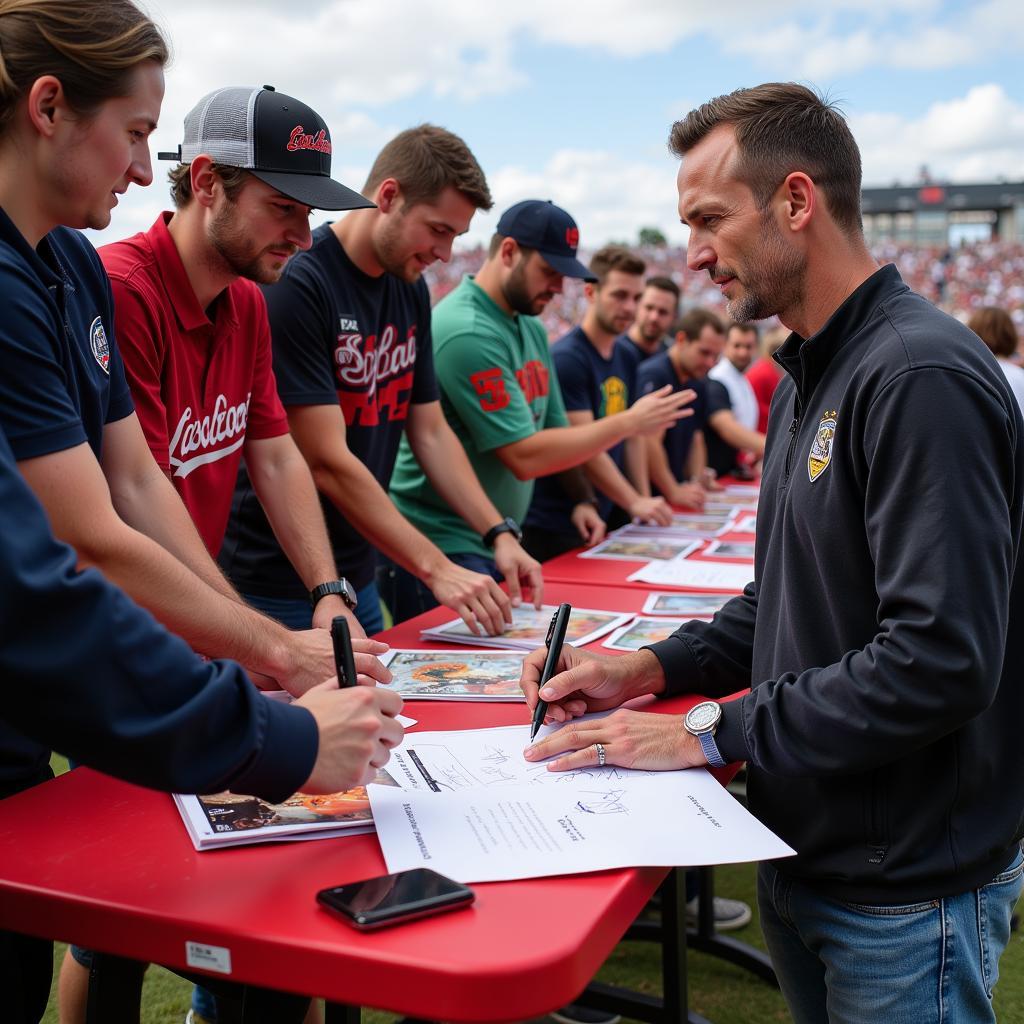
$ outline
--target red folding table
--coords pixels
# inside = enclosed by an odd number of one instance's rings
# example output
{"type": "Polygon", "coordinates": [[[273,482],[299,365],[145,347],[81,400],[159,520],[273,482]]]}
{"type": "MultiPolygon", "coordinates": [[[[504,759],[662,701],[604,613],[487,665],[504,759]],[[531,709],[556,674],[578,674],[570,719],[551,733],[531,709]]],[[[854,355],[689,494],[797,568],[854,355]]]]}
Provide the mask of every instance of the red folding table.
{"type": "MultiPolygon", "coordinates": [[[[645,868],[480,885],[473,908],[372,934],[359,933],[318,908],[313,899],[318,889],[383,873],[386,869],[374,835],[195,852],[169,796],[136,787],[83,768],[5,800],[0,818],[0,928],[76,942],[118,956],[188,968],[187,943],[211,947],[230,967],[229,980],[327,998],[329,1020],[353,1020],[353,1008],[364,1005],[435,1020],[493,1021],[529,1018],[573,1000],[585,987],[669,871],[662,868],[645,868]]],[[[681,1020],[686,1015],[684,897],[672,871],[663,899],[661,939],[670,983],[664,999],[625,1003],[612,992],[595,1000],[651,1021],[681,1020]]],[[[410,701],[405,710],[426,728],[467,728],[524,723],[524,705],[410,701]]],[[[544,600],[617,610],[639,610],[644,597],[638,592],[553,584],[544,600]]],[[[394,646],[419,646],[419,628],[451,618],[449,609],[436,609],[381,635],[394,646]]],[[[658,702],[658,711],[682,713],[693,699],[658,702]]]]}

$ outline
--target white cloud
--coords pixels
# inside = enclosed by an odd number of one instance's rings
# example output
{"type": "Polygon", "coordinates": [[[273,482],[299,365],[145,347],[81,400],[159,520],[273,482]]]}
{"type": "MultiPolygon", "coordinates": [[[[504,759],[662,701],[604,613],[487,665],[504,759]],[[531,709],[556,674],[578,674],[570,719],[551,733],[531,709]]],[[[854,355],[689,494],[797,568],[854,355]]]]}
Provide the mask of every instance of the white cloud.
{"type": "Polygon", "coordinates": [[[514,203],[527,198],[550,199],[570,213],[579,225],[583,248],[593,249],[611,239],[634,242],[641,226],[659,226],[671,240],[680,241],[686,238],[676,212],[675,165],[668,155],[659,161],[623,160],[621,155],[604,150],[561,149],[535,171],[507,164],[489,173],[489,181],[495,200],[494,209],[487,215],[477,214],[468,234],[459,247],[485,242],[490,236],[502,211],[514,203]]]}
{"type": "Polygon", "coordinates": [[[689,39],[705,47],[712,38],[726,51],[783,74],[816,78],[876,67],[933,68],[960,65],[989,53],[1011,52],[1024,42],[1024,5],[998,0],[949,8],[936,0],[821,0],[810,10],[799,0],[733,0],[726,19],[714,5],[679,4],[678,0],[600,0],[552,5],[550,0],[522,0],[509,4],[483,4],[475,0],[388,0],[317,0],[287,7],[268,0],[149,0],[149,6],[170,32],[175,45],[176,76],[194,96],[219,84],[252,82],[257,75],[294,94],[316,96],[341,106],[377,106],[424,93],[466,101],[511,93],[528,82],[518,58],[529,43],[546,43],[627,58],[662,53],[689,39]]]}
{"type": "Polygon", "coordinates": [[[972,88],[962,97],[935,103],[920,118],[912,119],[893,114],[868,114],[851,117],[850,124],[862,152],[865,184],[886,185],[898,180],[908,184],[914,181],[921,166],[926,164],[934,178],[964,182],[988,181],[1001,177],[1024,180],[1024,105],[1009,96],[999,84],[984,84],[972,88]]]}
{"type": "Polygon", "coordinates": [[[856,10],[841,2],[815,6],[813,16],[801,14],[788,20],[773,9],[773,17],[746,25],[743,31],[719,36],[725,52],[748,57],[758,66],[813,80],[853,74],[875,67],[920,71],[966,66],[987,56],[1016,53],[1024,39],[1024,6],[999,0],[944,9],[930,3],[891,6],[887,4],[866,5],[861,11],[857,29],[851,31],[836,15],[856,10]]]}

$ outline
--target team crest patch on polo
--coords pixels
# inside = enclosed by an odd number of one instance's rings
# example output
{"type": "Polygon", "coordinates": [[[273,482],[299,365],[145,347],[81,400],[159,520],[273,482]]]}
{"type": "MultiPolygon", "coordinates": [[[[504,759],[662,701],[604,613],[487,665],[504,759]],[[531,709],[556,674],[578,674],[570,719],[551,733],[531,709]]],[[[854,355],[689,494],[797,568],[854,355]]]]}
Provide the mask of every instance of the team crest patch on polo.
{"type": "Polygon", "coordinates": [[[824,471],[830,462],[837,421],[837,412],[834,410],[823,413],[816,434],[809,451],[807,463],[808,475],[811,482],[815,481],[824,471]]]}
{"type": "Polygon", "coordinates": [[[110,350],[108,341],[101,318],[97,316],[90,326],[90,347],[96,361],[102,370],[109,375],[110,350]]]}

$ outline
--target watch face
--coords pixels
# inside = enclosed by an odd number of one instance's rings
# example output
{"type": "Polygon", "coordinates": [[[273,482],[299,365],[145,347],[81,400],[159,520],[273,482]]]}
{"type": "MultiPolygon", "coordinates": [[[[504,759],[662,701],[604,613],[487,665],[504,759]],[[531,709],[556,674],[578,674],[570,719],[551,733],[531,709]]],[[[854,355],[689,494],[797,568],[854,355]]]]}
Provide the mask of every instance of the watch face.
{"type": "Polygon", "coordinates": [[[719,705],[713,702],[707,701],[697,705],[686,714],[686,724],[689,730],[696,732],[704,731],[716,724],[720,717],[721,711],[719,705]]]}

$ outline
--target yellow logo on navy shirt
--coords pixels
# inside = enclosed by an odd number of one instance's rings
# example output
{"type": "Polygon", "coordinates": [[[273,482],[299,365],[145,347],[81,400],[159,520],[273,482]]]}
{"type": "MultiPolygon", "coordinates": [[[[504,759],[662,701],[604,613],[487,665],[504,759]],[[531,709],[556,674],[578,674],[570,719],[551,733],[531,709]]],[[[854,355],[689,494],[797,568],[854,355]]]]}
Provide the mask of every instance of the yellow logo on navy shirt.
{"type": "Polygon", "coordinates": [[[627,389],[624,381],[615,375],[605,379],[602,384],[603,402],[604,407],[601,416],[610,416],[625,411],[628,403],[627,389]]]}
{"type": "Polygon", "coordinates": [[[809,478],[811,482],[815,481],[824,471],[830,463],[837,422],[837,412],[833,410],[825,412],[822,416],[808,455],[807,466],[809,478]]]}

